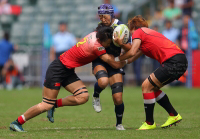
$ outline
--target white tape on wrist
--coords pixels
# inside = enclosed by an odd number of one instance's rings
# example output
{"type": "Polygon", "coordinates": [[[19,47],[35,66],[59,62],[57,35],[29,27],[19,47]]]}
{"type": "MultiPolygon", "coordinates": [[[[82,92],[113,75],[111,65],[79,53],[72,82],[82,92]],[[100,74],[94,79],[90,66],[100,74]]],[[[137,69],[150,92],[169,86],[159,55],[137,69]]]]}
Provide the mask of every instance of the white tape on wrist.
{"type": "Polygon", "coordinates": [[[126,64],[128,64],[128,59],[125,60],[126,64]]]}
{"type": "Polygon", "coordinates": [[[119,57],[115,57],[115,61],[120,61],[119,57]]]}

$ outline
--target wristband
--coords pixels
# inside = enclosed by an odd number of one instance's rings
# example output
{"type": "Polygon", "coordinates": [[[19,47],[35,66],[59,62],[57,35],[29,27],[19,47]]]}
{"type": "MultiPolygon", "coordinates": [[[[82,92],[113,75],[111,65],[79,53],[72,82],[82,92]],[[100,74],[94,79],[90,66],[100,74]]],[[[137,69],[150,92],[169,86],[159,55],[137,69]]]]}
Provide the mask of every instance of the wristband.
{"type": "Polygon", "coordinates": [[[126,64],[128,64],[128,59],[125,60],[126,64]]]}
{"type": "Polygon", "coordinates": [[[115,57],[115,61],[118,61],[116,62],[120,61],[119,57],[115,57]]]}

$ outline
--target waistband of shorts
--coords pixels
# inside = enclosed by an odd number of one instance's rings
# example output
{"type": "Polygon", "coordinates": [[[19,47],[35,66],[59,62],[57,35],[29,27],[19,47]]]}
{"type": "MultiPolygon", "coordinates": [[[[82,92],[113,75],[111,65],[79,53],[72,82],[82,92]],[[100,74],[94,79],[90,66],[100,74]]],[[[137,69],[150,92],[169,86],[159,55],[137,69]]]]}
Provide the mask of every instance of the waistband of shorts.
{"type": "Polygon", "coordinates": [[[61,59],[57,59],[62,66],[68,70],[73,70],[74,72],[75,68],[69,68],[64,65],[60,60],[61,59]]]}
{"type": "MultiPolygon", "coordinates": [[[[162,64],[166,62],[170,62],[169,61],[174,59],[175,57],[180,56],[184,56],[186,58],[186,55],[184,53],[180,53],[178,54],[177,54],[171,57],[162,63],[162,64]]],[[[183,60],[182,58],[181,60],[183,60]]],[[[187,60],[188,59],[186,59],[186,60],[187,60]]]]}

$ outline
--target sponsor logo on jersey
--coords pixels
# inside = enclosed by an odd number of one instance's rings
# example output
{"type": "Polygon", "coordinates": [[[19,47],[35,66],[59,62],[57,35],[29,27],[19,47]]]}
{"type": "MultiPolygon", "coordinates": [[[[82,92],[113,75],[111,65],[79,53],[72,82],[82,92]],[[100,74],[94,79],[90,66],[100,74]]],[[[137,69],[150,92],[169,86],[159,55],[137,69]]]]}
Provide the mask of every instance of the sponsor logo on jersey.
{"type": "Polygon", "coordinates": [[[102,46],[100,47],[98,47],[99,52],[100,51],[104,50],[106,49],[102,46]]]}
{"type": "Polygon", "coordinates": [[[54,86],[60,86],[62,84],[59,83],[55,83],[54,86]]]}

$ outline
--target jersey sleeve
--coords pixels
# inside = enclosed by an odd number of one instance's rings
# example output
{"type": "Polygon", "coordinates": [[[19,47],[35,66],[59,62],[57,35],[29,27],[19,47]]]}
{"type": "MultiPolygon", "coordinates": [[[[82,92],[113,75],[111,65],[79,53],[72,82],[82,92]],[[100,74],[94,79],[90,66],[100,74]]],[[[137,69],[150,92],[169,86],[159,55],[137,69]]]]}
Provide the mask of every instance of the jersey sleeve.
{"type": "Polygon", "coordinates": [[[106,51],[104,47],[102,46],[98,46],[100,47],[96,47],[94,51],[95,55],[99,56],[98,57],[106,53],[106,51]]]}
{"type": "Polygon", "coordinates": [[[142,39],[142,33],[143,33],[142,29],[138,29],[135,31],[134,32],[132,35],[132,40],[137,39],[143,40],[142,39]]]}

